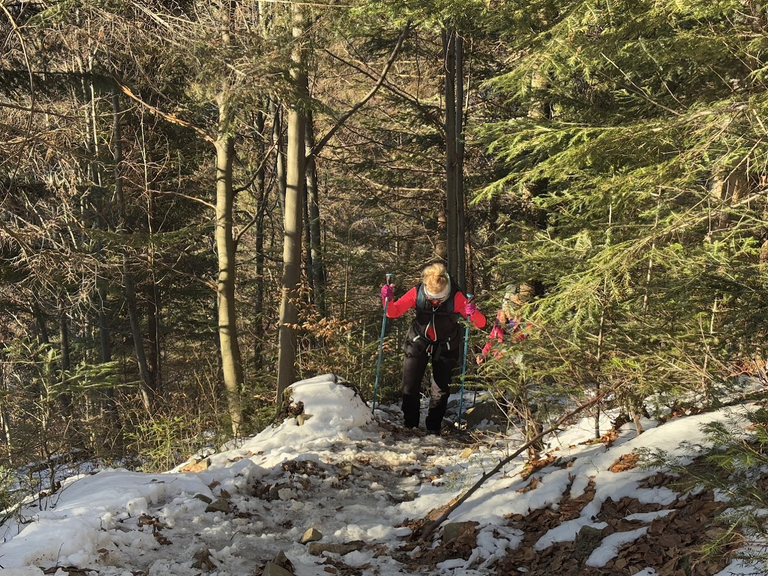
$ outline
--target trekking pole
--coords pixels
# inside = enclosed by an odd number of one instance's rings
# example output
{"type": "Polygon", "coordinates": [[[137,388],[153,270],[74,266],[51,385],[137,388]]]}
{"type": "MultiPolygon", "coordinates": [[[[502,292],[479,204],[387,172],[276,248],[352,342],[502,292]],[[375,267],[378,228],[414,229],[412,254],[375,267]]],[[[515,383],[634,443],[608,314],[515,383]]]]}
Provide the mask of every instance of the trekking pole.
{"type": "MultiPolygon", "coordinates": [[[[383,343],[385,334],[385,330],[389,298],[386,298],[384,303],[382,324],[379,349],[376,372],[372,406],[372,415],[375,411],[376,401],[379,382],[380,370],[383,352],[383,343]]],[[[392,283],[392,274],[386,274],[386,284],[388,285],[392,283]]]]}
{"type": "MultiPolygon", "coordinates": [[[[467,321],[465,328],[464,341],[464,352],[461,375],[459,407],[458,414],[458,429],[461,430],[461,422],[463,406],[463,401],[465,378],[468,351],[469,329],[469,314],[466,319],[467,321]]],[[[467,302],[472,301],[472,294],[467,294],[467,302]]]]}

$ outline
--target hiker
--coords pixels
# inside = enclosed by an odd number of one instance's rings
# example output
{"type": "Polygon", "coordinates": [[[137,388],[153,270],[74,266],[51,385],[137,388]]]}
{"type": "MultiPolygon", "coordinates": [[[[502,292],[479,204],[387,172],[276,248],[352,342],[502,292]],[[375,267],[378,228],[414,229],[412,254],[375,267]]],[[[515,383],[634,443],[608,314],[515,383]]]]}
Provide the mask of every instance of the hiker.
{"type": "MultiPolygon", "coordinates": [[[[478,365],[492,360],[510,363],[522,369],[524,367],[522,351],[513,349],[513,345],[528,339],[532,325],[521,317],[521,308],[532,299],[536,292],[535,286],[524,282],[519,287],[513,284],[507,286],[501,308],[498,312],[486,343],[477,359],[478,365]]],[[[524,421],[526,438],[530,439],[538,435],[542,428],[537,404],[529,398],[529,388],[536,389],[528,380],[523,385],[513,388],[514,392],[511,397],[503,397],[499,403],[509,412],[515,413],[524,421]]],[[[544,445],[540,441],[529,448],[529,454],[532,458],[544,445]]]]}
{"type": "Polygon", "coordinates": [[[486,326],[486,318],[466,296],[441,262],[427,266],[422,273],[422,281],[410,289],[399,300],[394,300],[394,284],[384,284],[381,289],[382,303],[389,302],[386,313],[387,318],[398,318],[411,309],[416,309],[416,315],[411,324],[404,343],[404,357],[402,384],[404,425],[408,428],[418,428],[420,416],[420,398],[421,384],[427,365],[431,360],[432,372],[431,396],[426,421],[427,432],[434,434],[439,434],[447,407],[451,377],[459,363],[463,337],[459,319],[466,318],[478,329],[486,326]]]}
{"type": "Polygon", "coordinates": [[[521,318],[519,312],[524,303],[528,301],[535,290],[529,284],[523,284],[520,288],[511,284],[507,286],[501,309],[497,312],[488,340],[476,360],[479,365],[485,362],[491,354],[497,359],[505,353],[504,342],[518,342],[526,339],[529,333],[530,324],[521,318]]]}

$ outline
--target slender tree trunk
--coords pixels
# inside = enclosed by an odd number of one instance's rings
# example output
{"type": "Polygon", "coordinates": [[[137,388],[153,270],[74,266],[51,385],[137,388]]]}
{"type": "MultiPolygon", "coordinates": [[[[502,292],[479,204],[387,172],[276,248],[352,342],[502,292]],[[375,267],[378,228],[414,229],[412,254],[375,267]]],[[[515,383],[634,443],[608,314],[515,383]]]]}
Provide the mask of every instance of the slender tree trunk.
{"type": "Polygon", "coordinates": [[[106,363],[111,361],[111,348],[109,334],[109,327],[107,311],[107,300],[108,296],[107,291],[106,280],[101,277],[98,281],[98,311],[100,350],[100,363],[106,363]]]}
{"type": "Polygon", "coordinates": [[[122,259],[123,273],[125,289],[125,295],[136,357],[142,382],[141,393],[143,403],[146,410],[151,411],[154,401],[154,391],[151,384],[151,376],[147,364],[140,323],[135,291],[129,259],[127,251],[124,251],[122,259]]]}
{"type": "MultiPolygon", "coordinates": [[[[309,201],[310,187],[314,186],[314,182],[310,182],[310,176],[307,171],[307,167],[309,160],[306,156],[305,150],[305,184],[303,188],[302,205],[303,243],[304,250],[302,251],[302,255],[304,266],[304,275],[307,279],[308,289],[306,296],[306,303],[311,305],[314,301],[314,281],[312,273],[312,258],[309,213],[309,201]]],[[[307,125],[305,122],[305,141],[306,139],[306,131],[307,125]]]]}
{"type": "Polygon", "coordinates": [[[50,342],[45,315],[41,309],[37,301],[33,301],[31,305],[32,313],[35,319],[36,332],[36,336],[39,342],[48,344],[50,342]]]}
{"type": "Polygon", "coordinates": [[[145,161],[145,189],[148,196],[147,207],[147,222],[149,234],[149,242],[147,255],[149,270],[148,284],[146,290],[148,335],[147,342],[149,351],[148,366],[154,389],[159,393],[162,389],[162,384],[161,323],[161,292],[157,282],[155,256],[155,240],[157,231],[156,194],[154,190],[150,189],[147,164],[145,161]]]}
{"type": "MultiPolygon", "coordinates": [[[[127,305],[135,351],[142,383],[141,393],[144,406],[148,411],[152,409],[155,393],[146,360],[133,280],[127,248],[123,248],[122,261],[126,303],[127,305]]],[[[121,111],[119,92],[115,89],[112,96],[113,110],[113,152],[115,191],[119,214],[118,234],[125,233],[127,228],[127,212],[123,193],[121,111]]]]}
{"type": "Polygon", "coordinates": [[[286,179],[285,152],[283,136],[281,106],[277,100],[272,100],[272,107],[273,131],[273,139],[275,147],[275,170],[278,193],[278,197],[282,213],[285,214],[286,179]]]}
{"type": "Polygon", "coordinates": [[[265,114],[259,110],[257,115],[256,124],[258,135],[257,144],[259,167],[256,174],[255,183],[255,190],[256,218],[254,244],[255,252],[255,260],[256,286],[254,298],[254,324],[256,337],[254,341],[253,356],[254,367],[259,373],[263,365],[263,335],[265,331],[264,320],[264,220],[266,212],[267,193],[266,186],[265,156],[266,152],[264,144],[266,136],[264,132],[266,123],[265,114]]]}
{"type": "MultiPolygon", "coordinates": [[[[311,277],[313,292],[313,301],[322,316],[326,316],[325,299],[325,270],[322,253],[318,181],[315,156],[308,157],[306,168],[307,177],[308,224],[309,228],[309,254],[311,258],[311,277]]],[[[306,146],[308,151],[312,150],[315,144],[314,129],[311,113],[309,113],[306,131],[306,146]]]]}
{"type": "Polygon", "coordinates": [[[244,381],[244,375],[238,341],[237,320],[235,305],[235,244],[233,234],[233,212],[234,198],[233,181],[234,139],[231,129],[233,114],[225,93],[219,96],[219,126],[216,144],[216,226],[215,235],[219,268],[217,286],[218,328],[223,375],[233,433],[240,435],[242,423],[242,411],[240,397],[240,391],[244,381]]]}
{"type": "Polygon", "coordinates": [[[286,163],[286,184],[282,288],[279,327],[278,375],[277,382],[277,403],[281,405],[283,393],[295,379],[295,366],[297,350],[298,310],[296,306],[300,282],[303,188],[305,184],[305,117],[303,109],[307,101],[308,86],[306,72],[304,67],[305,55],[301,40],[302,35],[306,27],[306,19],[303,8],[295,3],[292,7],[293,15],[293,36],[295,44],[292,55],[292,65],[291,75],[297,94],[296,100],[290,106],[288,116],[288,139],[286,163]]]}
{"type": "MultiPolygon", "coordinates": [[[[63,303],[60,300],[58,305],[59,335],[59,339],[61,359],[61,381],[64,382],[71,368],[71,356],[69,330],[66,313],[63,303]]],[[[71,395],[67,393],[61,393],[58,398],[63,414],[67,418],[71,416],[71,395]]]]}
{"type": "Polygon", "coordinates": [[[455,148],[456,156],[454,180],[456,203],[456,229],[457,280],[465,290],[469,290],[468,279],[468,263],[471,257],[469,253],[470,247],[466,237],[466,204],[464,186],[464,86],[463,78],[464,74],[464,43],[462,37],[455,32],[454,78],[455,96],[455,133],[456,143],[455,148]]]}
{"type": "Polygon", "coordinates": [[[467,245],[466,238],[463,163],[464,150],[463,133],[464,120],[463,57],[463,41],[456,30],[443,30],[444,72],[445,132],[446,156],[445,160],[446,180],[446,236],[448,269],[466,291],[467,269],[467,245]]]}
{"type": "Polygon", "coordinates": [[[445,159],[446,183],[446,200],[445,207],[446,229],[446,254],[448,270],[456,278],[458,271],[457,242],[458,244],[457,227],[456,164],[457,160],[456,141],[456,127],[457,123],[455,93],[455,40],[456,36],[453,31],[443,30],[442,34],[443,48],[445,114],[445,123],[444,121],[446,154],[445,159]]]}

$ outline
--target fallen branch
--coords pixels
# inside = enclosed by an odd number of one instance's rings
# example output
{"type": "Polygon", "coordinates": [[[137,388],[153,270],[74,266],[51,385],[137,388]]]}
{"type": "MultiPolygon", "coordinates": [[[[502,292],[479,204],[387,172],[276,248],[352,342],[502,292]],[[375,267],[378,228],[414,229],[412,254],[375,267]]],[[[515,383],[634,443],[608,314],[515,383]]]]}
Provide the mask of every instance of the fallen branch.
{"type": "Polygon", "coordinates": [[[552,426],[538,434],[533,438],[524,444],[516,451],[507,457],[503,459],[490,471],[486,473],[471,487],[459,498],[449,505],[443,513],[435,520],[424,525],[419,536],[420,540],[424,540],[430,535],[447,519],[449,515],[468,499],[491,477],[500,471],[504,466],[548,434],[557,431],[564,422],[580,412],[594,405],[607,395],[615,391],[621,385],[616,385],[564,415],[552,426]]]}

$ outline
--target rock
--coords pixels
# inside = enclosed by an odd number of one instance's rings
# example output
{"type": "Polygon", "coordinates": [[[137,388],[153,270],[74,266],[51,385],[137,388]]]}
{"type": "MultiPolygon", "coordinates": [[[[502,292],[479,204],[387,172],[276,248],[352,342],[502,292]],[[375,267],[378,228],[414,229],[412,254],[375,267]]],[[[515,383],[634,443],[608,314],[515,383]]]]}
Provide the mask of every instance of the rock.
{"type": "Polygon", "coordinates": [[[180,469],[181,472],[185,472],[194,473],[203,471],[208,469],[211,463],[210,458],[205,458],[201,459],[193,459],[187,463],[183,465],[180,469]]]}
{"type": "Polygon", "coordinates": [[[302,413],[297,416],[297,421],[299,426],[303,425],[306,421],[310,419],[312,416],[311,414],[302,413]]]}
{"type": "Polygon", "coordinates": [[[465,411],[463,418],[466,422],[468,427],[474,427],[480,424],[484,419],[492,422],[499,423],[506,421],[506,417],[494,401],[486,401],[476,404],[465,411]]]}
{"type": "Polygon", "coordinates": [[[442,538],[443,543],[447,543],[457,539],[463,533],[474,529],[479,523],[475,521],[469,521],[465,522],[461,522],[449,523],[444,526],[442,538]]]}
{"type": "Polygon", "coordinates": [[[192,565],[193,568],[205,570],[209,571],[214,569],[215,567],[210,550],[206,548],[203,548],[198,550],[194,553],[193,557],[195,561],[192,565]]]}
{"type": "Polygon", "coordinates": [[[323,536],[321,532],[313,527],[309,529],[305,532],[300,540],[300,544],[306,544],[311,542],[315,542],[321,540],[323,536]]]}
{"type": "Polygon", "coordinates": [[[194,498],[202,501],[207,504],[211,504],[212,500],[211,498],[203,494],[197,493],[194,497],[194,498]]]}
{"type": "Polygon", "coordinates": [[[361,550],[365,547],[365,543],[362,541],[354,541],[347,543],[324,543],[314,542],[310,544],[308,550],[311,555],[318,556],[322,555],[325,552],[329,552],[341,555],[347,554],[353,551],[361,550]]]}
{"type": "Polygon", "coordinates": [[[281,550],[275,557],[272,562],[277,565],[291,572],[293,571],[293,566],[289,559],[286,557],[285,553],[281,550]]]}
{"type": "Polygon", "coordinates": [[[288,570],[273,562],[267,562],[262,572],[262,576],[294,576],[292,572],[288,570]]]}
{"type": "Polygon", "coordinates": [[[574,545],[573,556],[580,562],[586,560],[591,554],[601,543],[603,537],[601,529],[589,526],[583,526],[580,530],[576,537],[574,545]]]}

